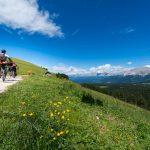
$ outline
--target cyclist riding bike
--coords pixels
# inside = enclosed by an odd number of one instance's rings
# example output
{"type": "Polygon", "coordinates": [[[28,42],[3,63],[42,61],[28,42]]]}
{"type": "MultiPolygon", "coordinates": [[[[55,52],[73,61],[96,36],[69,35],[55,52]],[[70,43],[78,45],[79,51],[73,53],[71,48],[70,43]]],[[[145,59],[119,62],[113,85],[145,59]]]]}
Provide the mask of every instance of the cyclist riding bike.
{"type": "Polygon", "coordinates": [[[6,55],[6,50],[2,49],[4,50],[1,50],[0,59],[0,78],[2,75],[2,79],[4,82],[7,74],[7,65],[10,63],[12,63],[12,60],[8,57],[10,56],[6,55]]]}
{"type": "Polygon", "coordinates": [[[9,67],[8,71],[10,72],[10,77],[11,75],[14,79],[17,75],[17,71],[18,67],[16,63],[14,62],[10,63],[9,62],[8,69],[9,67]]]}

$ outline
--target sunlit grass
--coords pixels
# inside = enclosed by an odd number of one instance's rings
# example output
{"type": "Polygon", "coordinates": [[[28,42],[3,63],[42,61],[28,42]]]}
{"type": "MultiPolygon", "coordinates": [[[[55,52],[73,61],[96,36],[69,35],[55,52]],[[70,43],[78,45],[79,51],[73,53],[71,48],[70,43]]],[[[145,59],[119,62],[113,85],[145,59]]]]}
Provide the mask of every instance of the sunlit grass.
{"type": "Polygon", "coordinates": [[[45,70],[39,66],[33,64],[19,59],[13,58],[12,57],[13,61],[15,61],[18,66],[17,73],[19,75],[26,75],[30,73],[28,72],[32,72],[34,74],[41,74],[41,75],[45,73],[47,71],[45,70]]]}
{"type": "Polygon", "coordinates": [[[0,149],[10,150],[11,149],[26,149],[30,150],[45,149],[114,149],[148,149],[150,146],[150,113],[142,109],[120,101],[109,96],[80,87],[80,86],[69,81],[55,78],[48,78],[40,76],[28,76],[25,80],[11,88],[5,93],[0,96],[0,149]],[[92,100],[96,99],[96,101],[100,100],[104,105],[92,105],[86,101],[82,101],[83,95],[85,92],[92,96],[92,100]]]}

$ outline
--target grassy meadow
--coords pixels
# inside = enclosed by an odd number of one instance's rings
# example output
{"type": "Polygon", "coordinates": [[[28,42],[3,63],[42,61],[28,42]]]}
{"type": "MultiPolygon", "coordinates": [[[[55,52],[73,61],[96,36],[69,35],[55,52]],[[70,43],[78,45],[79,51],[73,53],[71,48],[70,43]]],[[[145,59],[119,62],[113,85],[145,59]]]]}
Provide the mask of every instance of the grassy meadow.
{"type": "Polygon", "coordinates": [[[12,58],[13,61],[16,62],[17,66],[18,65],[17,73],[20,75],[25,75],[31,72],[31,73],[36,74],[41,74],[41,75],[46,72],[45,69],[42,68],[36,65],[29,62],[24,61],[16,58],[12,58]]]}
{"type": "Polygon", "coordinates": [[[96,150],[102,149],[117,150],[123,149],[132,150],[150,150],[150,112],[145,110],[118,100],[110,96],[86,89],[75,83],[65,80],[53,77],[49,78],[41,76],[33,75],[31,76],[25,77],[25,79],[14,86],[9,88],[8,91],[0,95],[0,145],[0,149],[5,150],[41,150],[62,149],[87,150],[85,149],[96,150]]]}

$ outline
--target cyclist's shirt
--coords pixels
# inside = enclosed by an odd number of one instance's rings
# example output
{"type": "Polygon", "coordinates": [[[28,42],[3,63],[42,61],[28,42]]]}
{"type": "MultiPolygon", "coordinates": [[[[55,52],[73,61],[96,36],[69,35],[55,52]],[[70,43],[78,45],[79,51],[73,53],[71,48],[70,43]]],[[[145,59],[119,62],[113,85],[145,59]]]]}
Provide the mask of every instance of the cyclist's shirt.
{"type": "Polygon", "coordinates": [[[3,54],[0,54],[0,63],[7,61],[7,57],[3,54]]]}
{"type": "Polygon", "coordinates": [[[8,57],[5,55],[1,53],[0,56],[0,63],[4,62],[8,60],[10,62],[12,62],[12,60],[8,57]]]}

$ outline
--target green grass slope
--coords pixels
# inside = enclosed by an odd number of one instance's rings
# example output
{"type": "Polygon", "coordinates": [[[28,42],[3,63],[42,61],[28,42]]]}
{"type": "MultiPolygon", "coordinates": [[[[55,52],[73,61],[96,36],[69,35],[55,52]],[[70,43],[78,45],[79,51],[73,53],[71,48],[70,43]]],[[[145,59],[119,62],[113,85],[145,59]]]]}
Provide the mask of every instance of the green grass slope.
{"type": "Polygon", "coordinates": [[[26,75],[28,71],[31,71],[35,74],[42,74],[46,72],[43,68],[40,67],[29,62],[24,61],[16,58],[12,58],[13,61],[16,62],[17,66],[18,64],[19,69],[17,71],[19,75],[26,75]]]}
{"type": "Polygon", "coordinates": [[[125,103],[106,95],[90,90],[81,87],[81,86],[66,80],[58,79],[54,77],[50,78],[39,76],[30,76],[11,88],[6,92],[0,95],[0,149],[9,150],[11,149],[16,150],[20,149],[25,150],[43,150],[58,149],[85,150],[83,149],[96,150],[102,149],[117,150],[139,150],[143,149],[148,150],[150,149],[150,112],[129,104],[125,103]],[[102,102],[101,105],[92,104],[92,105],[82,100],[85,92],[89,94],[97,100],[102,102]]]}

